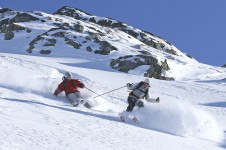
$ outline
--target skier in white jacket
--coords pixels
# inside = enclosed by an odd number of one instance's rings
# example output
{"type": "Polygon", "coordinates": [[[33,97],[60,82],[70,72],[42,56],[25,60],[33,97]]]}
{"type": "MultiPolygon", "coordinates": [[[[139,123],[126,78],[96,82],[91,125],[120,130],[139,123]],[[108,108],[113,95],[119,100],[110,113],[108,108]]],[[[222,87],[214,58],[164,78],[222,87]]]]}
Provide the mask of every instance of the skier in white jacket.
{"type": "MultiPolygon", "coordinates": [[[[149,92],[150,82],[149,78],[146,78],[145,80],[138,83],[130,84],[132,83],[127,83],[126,85],[128,89],[128,90],[132,90],[129,94],[127,101],[129,105],[124,113],[120,115],[120,117],[124,122],[125,120],[125,115],[127,115],[131,112],[132,112],[134,107],[137,106],[139,108],[144,107],[144,103],[143,103],[142,99],[144,99],[148,102],[159,103],[160,101],[159,97],[156,99],[151,99],[148,92],[149,92]]],[[[134,121],[138,121],[136,120],[138,119],[134,118],[133,117],[134,121]]]]}

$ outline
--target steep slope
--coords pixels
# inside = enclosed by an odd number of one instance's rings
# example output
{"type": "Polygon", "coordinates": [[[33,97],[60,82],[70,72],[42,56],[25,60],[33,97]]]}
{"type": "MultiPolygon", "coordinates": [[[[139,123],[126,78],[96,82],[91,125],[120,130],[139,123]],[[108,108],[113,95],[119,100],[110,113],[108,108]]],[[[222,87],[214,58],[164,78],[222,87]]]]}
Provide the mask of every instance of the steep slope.
{"type": "Polygon", "coordinates": [[[63,94],[58,97],[53,96],[52,94],[65,71],[71,71],[74,78],[78,78],[97,93],[102,93],[126,84],[128,82],[136,82],[142,80],[144,77],[116,72],[111,72],[71,66],[69,62],[74,64],[81,63],[80,59],[50,57],[30,56],[14,54],[6,54],[0,53],[0,70],[1,74],[0,83],[0,149],[22,149],[27,150],[31,148],[35,150],[42,149],[93,149],[91,150],[100,149],[148,149],[153,148],[157,150],[164,150],[168,149],[181,150],[221,150],[225,149],[225,120],[226,85],[225,81],[185,82],[171,81],[171,82],[152,79],[152,87],[150,93],[152,97],[160,96],[161,100],[161,104],[155,104],[145,103],[145,109],[136,112],[140,119],[140,124],[137,125],[131,122],[125,123],[120,122],[117,115],[127,107],[126,98],[128,94],[125,88],[104,96],[107,99],[99,98],[94,99],[94,94],[87,90],[81,90],[84,97],[96,106],[91,110],[81,107],[74,108],[69,105],[63,94]]]}
{"type": "Polygon", "coordinates": [[[118,71],[126,73],[151,77],[158,79],[168,80],[195,79],[203,79],[207,77],[210,79],[222,79],[226,77],[224,68],[205,65],[198,62],[194,59],[186,54],[183,53],[170,43],[163,39],[150,33],[142,31],[119,21],[108,18],[94,16],[77,9],[69,7],[63,7],[53,14],[54,15],[36,11],[28,12],[21,12],[3,8],[0,12],[0,30],[1,32],[0,37],[1,43],[0,48],[1,52],[26,54],[29,55],[35,55],[48,57],[52,56],[78,58],[87,60],[76,65],[87,68],[93,68],[111,71],[118,71]],[[206,68],[210,69],[209,74],[202,70],[207,70],[206,68]],[[190,74],[186,74],[185,70],[189,70],[190,74]],[[200,68],[198,72],[196,68],[200,68]]]}

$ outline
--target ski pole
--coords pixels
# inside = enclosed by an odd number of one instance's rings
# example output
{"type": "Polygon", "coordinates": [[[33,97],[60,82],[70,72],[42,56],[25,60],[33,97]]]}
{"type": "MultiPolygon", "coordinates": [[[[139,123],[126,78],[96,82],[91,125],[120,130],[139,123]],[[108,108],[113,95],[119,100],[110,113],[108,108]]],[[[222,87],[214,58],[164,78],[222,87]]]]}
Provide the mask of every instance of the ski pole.
{"type": "Polygon", "coordinates": [[[127,86],[123,86],[123,87],[118,88],[107,92],[94,97],[95,98],[96,98],[103,95],[107,94],[120,89],[125,87],[127,86]]]}
{"type": "Polygon", "coordinates": [[[106,100],[108,100],[99,94],[90,89],[86,87],[85,86],[86,89],[101,97],[105,99],[106,100]]]}

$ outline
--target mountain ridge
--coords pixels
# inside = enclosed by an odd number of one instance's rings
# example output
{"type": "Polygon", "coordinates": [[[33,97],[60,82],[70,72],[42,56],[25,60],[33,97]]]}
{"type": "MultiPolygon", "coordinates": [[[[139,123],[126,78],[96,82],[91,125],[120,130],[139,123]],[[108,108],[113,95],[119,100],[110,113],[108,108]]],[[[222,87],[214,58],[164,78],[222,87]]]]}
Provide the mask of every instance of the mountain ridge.
{"type": "MultiPolygon", "coordinates": [[[[149,32],[142,31],[127,24],[113,19],[102,17],[94,16],[81,10],[66,6],[64,6],[52,14],[49,14],[38,11],[20,12],[5,8],[0,9],[1,14],[0,21],[0,35],[4,41],[9,41],[16,44],[20,39],[16,37],[23,37],[28,39],[18,48],[24,50],[26,47],[26,51],[32,55],[38,55],[40,54],[45,56],[52,55],[66,55],[58,49],[63,49],[69,53],[81,53],[82,49],[87,56],[98,55],[103,59],[108,60],[107,63],[111,69],[127,73],[135,72],[134,70],[141,68],[147,68],[140,74],[147,77],[165,80],[172,80],[179,79],[177,72],[173,72],[173,66],[176,65],[190,64],[190,65],[200,63],[190,56],[182,52],[170,43],[163,39],[149,32]]],[[[3,49],[10,49],[7,51],[11,51],[10,47],[0,47],[3,49]]],[[[202,65],[202,67],[207,67],[206,65],[202,65]]],[[[224,69],[219,71],[223,73],[224,69]]],[[[25,50],[23,53],[26,54],[25,50]]]]}

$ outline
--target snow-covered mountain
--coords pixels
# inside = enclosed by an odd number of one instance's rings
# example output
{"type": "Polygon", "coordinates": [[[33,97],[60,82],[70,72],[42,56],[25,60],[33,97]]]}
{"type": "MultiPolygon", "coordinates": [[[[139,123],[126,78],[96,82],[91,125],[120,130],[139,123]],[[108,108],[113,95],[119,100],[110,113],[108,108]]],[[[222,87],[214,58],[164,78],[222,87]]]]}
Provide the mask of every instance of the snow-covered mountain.
{"type": "Polygon", "coordinates": [[[0,48],[2,52],[14,52],[28,55],[57,56],[61,57],[67,55],[68,57],[89,59],[89,62],[80,63],[83,67],[89,67],[98,66],[105,70],[118,71],[160,79],[168,80],[193,79],[215,79],[217,74],[219,80],[225,78],[225,69],[218,67],[214,67],[200,63],[190,56],[182,52],[170,43],[163,39],[148,32],[142,31],[131,26],[116,20],[108,18],[94,16],[77,9],[64,6],[53,14],[49,14],[37,11],[27,12],[14,11],[10,9],[4,8],[0,10],[1,15],[0,18],[0,37],[1,43],[0,48]],[[202,72],[208,68],[208,73],[202,72]],[[94,55],[96,60],[92,61],[94,55]]]}
{"type": "Polygon", "coordinates": [[[182,52],[165,40],[150,33],[145,32],[113,19],[94,16],[77,9],[64,7],[52,14],[37,11],[29,12],[21,12],[4,8],[0,9],[0,130],[0,150],[31,150],[70,150],[74,149],[101,150],[113,150],[117,149],[130,150],[145,150],[149,149],[162,150],[221,150],[226,149],[226,79],[226,68],[212,66],[200,63],[193,58],[182,52]],[[123,86],[127,83],[138,82],[144,79],[144,75],[151,77],[151,87],[149,93],[152,98],[160,97],[161,103],[150,103],[144,102],[144,109],[135,110],[134,114],[139,117],[139,125],[130,121],[124,123],[119,120],[118,114],[126,109],[128,92],[125,88],[109,93],[101,97],[93,98],[97,95],[86,89],[81,89],[82,96],[94,106],[91,110],[82,106],[72,107],[67,101],[63,92],[57,98],[52,94],[60,82],[63,75],[66,71],[70,71],[74,78],[81,80],[88,88],[99,94],[104,93],[123,86]],[[164,81],[174,79],[174,81],[164,81]]]}

